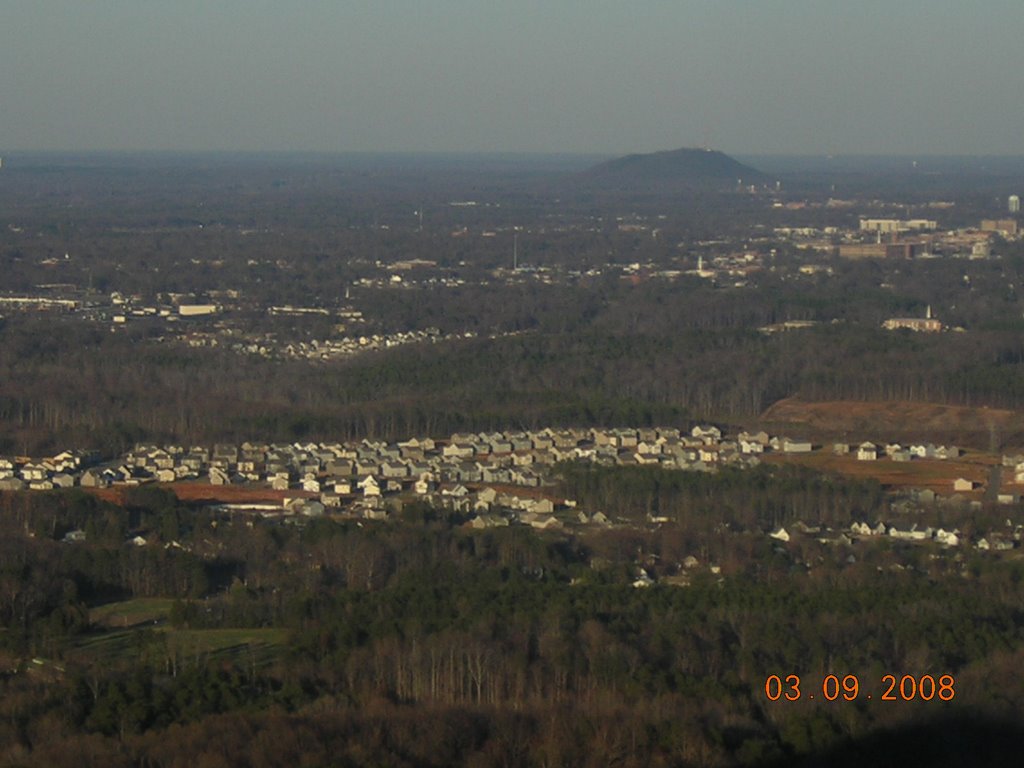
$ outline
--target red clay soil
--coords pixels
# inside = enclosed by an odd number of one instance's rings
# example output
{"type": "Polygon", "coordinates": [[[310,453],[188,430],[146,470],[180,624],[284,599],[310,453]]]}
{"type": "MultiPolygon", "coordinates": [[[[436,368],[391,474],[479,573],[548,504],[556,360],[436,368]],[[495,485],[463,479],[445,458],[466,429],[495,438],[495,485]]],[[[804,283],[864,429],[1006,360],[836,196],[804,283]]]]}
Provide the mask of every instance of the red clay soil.
{"type": "MultiPolygon", "coordinates": [[[[254,486],[213,485],[205,483],[189,482],[180,483],[160,483],[157,487],[169,489],[182,501],[189,502],[220,503],[268,503],[281,504],[284,498],[316,498],[317,494],[300,490],[277,491],[269,488],[254,486]]],[[[104,489],[86,489],[104,500],[122,505],[129,488],[122,485],[104,489]]]]}
{"type": "Polygon", "coordinates": [[[795,436],[801,436],[796,432],[802,428],[810,436],[832,435],[839,439],[907,442],[911,440],[942,442],[987,449],[994,443],[1004,446],[1024,444],[1024,412],[1001,409],[899,401],[866,402],[858,401],[809,402],[792,398],[779,401],[766,410],[759,419],[760,424],[791,432],[795,436]]]}

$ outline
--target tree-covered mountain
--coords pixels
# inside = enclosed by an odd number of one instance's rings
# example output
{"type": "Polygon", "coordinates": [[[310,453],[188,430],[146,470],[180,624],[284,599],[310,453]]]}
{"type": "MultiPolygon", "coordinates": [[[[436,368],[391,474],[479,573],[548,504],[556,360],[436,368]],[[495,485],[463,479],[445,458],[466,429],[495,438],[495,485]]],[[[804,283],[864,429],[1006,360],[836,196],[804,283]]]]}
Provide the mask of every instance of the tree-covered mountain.
{"type": "Polygon", "coordinates": [[[583,178],[592,181],[633,185],[645,183],[659,184],[674,183],[685,185],[702,185],[726,182],[735,184],[741,180],[745,183],[757,183],[765,181],[767,177],[756,169],[741,163],[719,151],[699,148],[683,148],[644,154],[632,154],[598,164],[584,173],[583,178]]]}

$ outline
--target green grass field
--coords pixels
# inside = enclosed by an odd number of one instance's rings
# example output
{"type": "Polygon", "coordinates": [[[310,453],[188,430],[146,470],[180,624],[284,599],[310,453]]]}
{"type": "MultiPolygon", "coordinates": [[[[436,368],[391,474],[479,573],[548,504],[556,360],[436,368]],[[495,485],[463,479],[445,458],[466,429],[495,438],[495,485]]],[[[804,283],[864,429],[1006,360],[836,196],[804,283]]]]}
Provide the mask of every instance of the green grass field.
{"type": "Polygon", "coordinates": [[[152,625],[154,621],[159,622],[166,621],[175,600],[167,598],[141,598],[103,605],[90,610],[90,621],[95,625],[105,628],[129,628],[141,625],[152,625]]]}
{"type": "Polygon", "coordinates": [[[287,640],[288,630],[269,628],[179,629],[171,627],[167,621],[174,599],[149,598],[132,600],[100,606],[89,611],[95,630],[80,639],[68,653],[69,659],[85,664],[115,665],[122,660],[148,657],[156,661],[171,655],[180,658],[227,659],[240,658],[249,663],[254,659],[260,664],[267,663],[280,652],[287,640]]]}

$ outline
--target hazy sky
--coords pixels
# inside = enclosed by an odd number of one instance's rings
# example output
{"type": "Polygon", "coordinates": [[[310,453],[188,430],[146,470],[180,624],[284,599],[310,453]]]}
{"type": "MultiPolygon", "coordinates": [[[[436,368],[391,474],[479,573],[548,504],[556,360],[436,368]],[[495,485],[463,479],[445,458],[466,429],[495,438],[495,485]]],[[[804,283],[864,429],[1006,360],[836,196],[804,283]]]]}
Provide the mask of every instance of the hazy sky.
{"type": "Polygon", "coordinates": [[[932,0],[411,0],[0,0],[0,150],[206,150],[637,152],[707,144],[731,153],[1024,153],[1024,9],[1018,0],[983,0],[979,4],[932,0]]]}

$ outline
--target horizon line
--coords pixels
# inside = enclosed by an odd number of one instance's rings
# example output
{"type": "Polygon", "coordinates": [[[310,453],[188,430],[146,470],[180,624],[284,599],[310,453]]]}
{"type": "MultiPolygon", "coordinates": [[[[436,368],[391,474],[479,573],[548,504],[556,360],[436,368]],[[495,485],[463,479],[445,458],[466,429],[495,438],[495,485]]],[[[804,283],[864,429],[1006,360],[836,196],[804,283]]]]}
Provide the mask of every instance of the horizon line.
{"type": "Polygon", "coordinates": [[[887,152],[787,152],[765,151],[730,151],[706,146],[684,146],[648,151],[530,150],[463,150],[395,149],[341,150],[317,149],[238,149],[216,148],[191,149],[147,148],[111,149],[96,148],[80,149],[56,148],[36,149],[0,148],[0,157],[10,157],[22,155],[112,155],[119,156],[142,155],[250,155],[307,156],[402,156],[465,157],[525,156],[536,157],[621,157],[637,155],[648,155],[685,150],[717,152],[730,156],[816,158],[820,159],[870,157],[875,158],[1024,158],[1024,152],[1009,153],[887,152]]]}

